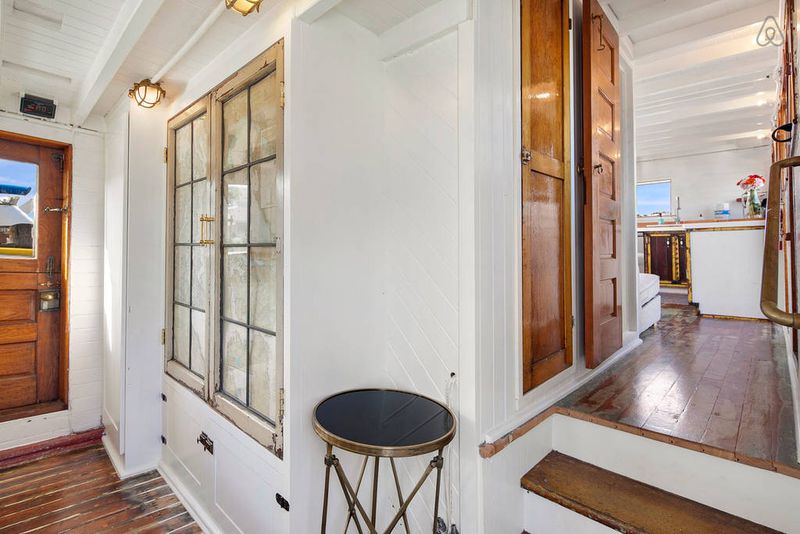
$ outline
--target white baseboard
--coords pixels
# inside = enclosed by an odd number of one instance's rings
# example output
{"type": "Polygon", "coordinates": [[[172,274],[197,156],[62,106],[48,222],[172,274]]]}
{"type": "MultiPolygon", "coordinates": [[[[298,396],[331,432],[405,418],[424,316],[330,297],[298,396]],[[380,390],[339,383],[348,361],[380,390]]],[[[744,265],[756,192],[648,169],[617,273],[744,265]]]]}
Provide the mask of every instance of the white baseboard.
{"type": "Polygon", "coordinates": [[[118,452],[112,441],[108,435],[103,435],[101,440],[105,450],[119,478],[123,480],[129,478],[136,476],[155,470],[158,467],[154,465],[149,465],[126,469],[124,459],[118,452]]]}
{"type": "Polygon", "coordinates": [[[201,504],[181,481],[179,476],[165,463],[161,462],[157,469],[184,507],[189,513],[204,532],[212,534],[217,533],[222,533],[223,531],[210,515],[205,510],[201,504]]]}
{"type": "Polygon", "coordinates": [[[528,395],[537,395],[537,400],[520,408],[508,421],[486,433],[483,440],[487,443],[491,443],[499,439],[544,411],[564,397],[570,394],[613,365],[643,343],[634,330],[623,333],[623,346],[594,369],[588,369],[565,371],[560,382],[557,376],[552,383],[546,383],[531,391],[528,395]]]}

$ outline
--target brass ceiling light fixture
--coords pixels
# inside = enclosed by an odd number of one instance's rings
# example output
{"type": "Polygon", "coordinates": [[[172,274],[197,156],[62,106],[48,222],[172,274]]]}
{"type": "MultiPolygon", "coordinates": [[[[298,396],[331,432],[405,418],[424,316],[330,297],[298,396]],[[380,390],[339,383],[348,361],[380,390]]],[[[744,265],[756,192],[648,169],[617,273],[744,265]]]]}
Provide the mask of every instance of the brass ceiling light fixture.
{"type": "Polygon", "coordinates": [[[146,108],[152,108],[158,104],[165,95],[166,93],[160,84],[151,82],[150,79],[146,79],[134,84],[133,88],[129,90],[128,96],[136,101],[137,105],[146,108]]]}
{"type": "Polygon", "coordinates": [[[225,0],[226,7],[229,9],[232,9],[238,12],[244,16],[246,16],[254,11],[258,11],[263,0],[225,0]]]}

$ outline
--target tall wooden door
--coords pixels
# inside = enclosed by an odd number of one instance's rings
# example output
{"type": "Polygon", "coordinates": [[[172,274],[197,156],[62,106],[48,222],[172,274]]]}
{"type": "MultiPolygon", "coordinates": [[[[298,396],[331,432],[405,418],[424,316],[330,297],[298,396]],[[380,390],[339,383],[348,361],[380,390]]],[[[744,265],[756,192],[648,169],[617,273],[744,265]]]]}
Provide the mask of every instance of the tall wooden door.
{"type": "Polygon", "coordinates": [[[572,362],[572,332],[570,194],[570,149],[569,4],[568,0],[523,0],[521,4],[521,71],[523,164],[522,169],[522,316],[523,392],[528,391],[571,366],[572,362]]]}
{"type": "Polygon", "coordinates": [[[622,346],[622,319],[620,267],[621,225],[620,192],[620,88],[618,36],[597,0],[584,1],[583,27],[584,156],[583,173],[585,184],[584,232],[585,262],[585,347],[587,367],[594,368],[622,346]]]}
{"type": "Polygon", "coordinates": [[[47,404],[51,406],[65,396],[64,370],[62,366],[62,293],[62,238],[67,224],[65,207],[64,182],[65,149],[20,141],[11,134],[0,133],[0,393],[0,421],[13,418],[13,414],[26,415],[20,408],[47,404]]]}

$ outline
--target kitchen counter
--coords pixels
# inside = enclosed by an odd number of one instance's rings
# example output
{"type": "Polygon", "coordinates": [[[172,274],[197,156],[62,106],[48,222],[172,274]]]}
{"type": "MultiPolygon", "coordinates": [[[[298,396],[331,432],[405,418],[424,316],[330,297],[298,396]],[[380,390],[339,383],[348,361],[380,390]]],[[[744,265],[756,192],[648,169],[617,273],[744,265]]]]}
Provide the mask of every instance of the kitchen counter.
{"type": "Polygon", "coordinates": [[[763,256],[765,219],[700,220],[661,224],[643,223],[638,226],[638,232],[647,235],[651,241],[658,239],[664,241],[673,235],[672,240],[677,242],[685,238],[686,260],[686,279],[682,281],[688,286],[690,300],[698,305],[701,314],[713,316],[748,318],[763,318],[760,308],[760,291],[763,256]],[[669,234],[658,238],[656,234],[669,234]]]}
{"type": "Polygon", "coordinates": [[[638,232],[677,232],[716,228],[741,228],[746,227],[763,228],[765,225],[765,219],[759,218],[757,219],[738,219],[716,220],[699,220],[687,221],[677,224],[671,222],[662,224],[654,223],[640,223],[637,227],[638,232]]]}

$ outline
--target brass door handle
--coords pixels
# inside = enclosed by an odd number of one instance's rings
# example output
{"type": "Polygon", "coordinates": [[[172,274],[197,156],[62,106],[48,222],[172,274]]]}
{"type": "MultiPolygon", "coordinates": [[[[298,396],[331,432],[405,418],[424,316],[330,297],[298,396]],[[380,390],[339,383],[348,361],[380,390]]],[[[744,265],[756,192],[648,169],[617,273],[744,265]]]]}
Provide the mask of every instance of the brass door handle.
{"type": "Polygon", "coordinates": [[[215,221],[215,217],[206,214],[200,216],[199,220],[200,222],[200,238],[199,243],[205,246],[209,246],[215,244],[215,240],[209,238],[211,232],[207,230],[206,225],[211,223],[215,221]]]}
{"type": "Polygon", "coordinates": [[[46,207],[42,210],[46,213],[66,213],[70,210],[69,206],[65,206],[64,207],[56,208],[50,207],[46,207]]]}

